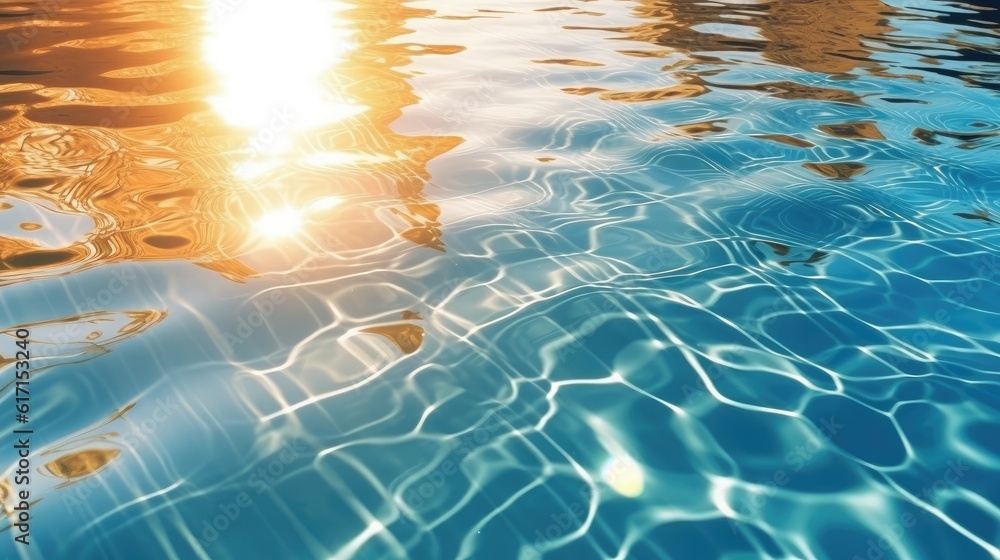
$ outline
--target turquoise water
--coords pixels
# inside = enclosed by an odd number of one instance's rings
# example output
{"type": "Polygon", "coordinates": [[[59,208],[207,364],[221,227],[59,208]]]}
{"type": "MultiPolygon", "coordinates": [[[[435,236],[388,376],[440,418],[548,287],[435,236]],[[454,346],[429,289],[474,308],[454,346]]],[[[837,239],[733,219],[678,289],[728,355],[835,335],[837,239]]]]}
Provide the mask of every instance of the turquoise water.
{"type": "MultiPolygon", "coordinates": [[[[31,546],[14,543],[14,437],[3,436],[3,558],[666,559],[984,559],[1000,557],[1000,370],[998,12],[985,4],[895,0],[714,2],[626,1],[399,2],[106,0],[81,5],[65,2],[0,4],[0,209],[0,374],[13,381],[16,330],[28,327],[33,347],[31,546]]],[[[13,385],[0,388],[3,433],[16,429],[13,385]]]]}

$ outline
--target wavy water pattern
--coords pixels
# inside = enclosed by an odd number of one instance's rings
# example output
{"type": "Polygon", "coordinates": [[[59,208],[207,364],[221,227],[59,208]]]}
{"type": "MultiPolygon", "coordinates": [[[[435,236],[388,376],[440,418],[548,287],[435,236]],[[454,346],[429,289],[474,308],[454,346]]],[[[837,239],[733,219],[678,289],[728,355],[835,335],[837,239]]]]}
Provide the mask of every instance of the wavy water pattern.
{"type": "Polygon", "coordinates": [[[0,342],[0,409],[13,406],[13,332],[30,327],[38,356],[33,547],[28,553],[12,544],[13,461],[0,460],[0,556],[49,558],[620,559],[986,559],[1000,557],[1000,381],[1000,208],[999,13],[986,3],[896,0],[709,2],[662,0],[528,0],[508,3],[377,0],[203,0],[103,0],[86,4],[60,0],[0,5],[0,342]]]}

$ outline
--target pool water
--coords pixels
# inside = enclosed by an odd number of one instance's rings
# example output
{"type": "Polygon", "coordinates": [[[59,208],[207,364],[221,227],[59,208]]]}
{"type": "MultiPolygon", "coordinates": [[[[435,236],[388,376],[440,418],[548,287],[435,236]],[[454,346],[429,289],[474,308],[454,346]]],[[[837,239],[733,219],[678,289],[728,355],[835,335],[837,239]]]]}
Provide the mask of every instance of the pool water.
{"type": "Polygon", "coordinates": [[[985,0],[712,1],[622,0],[413,1],[334,0],[53,0],[0,4],[0,417],[3,430],[0,558],[649,559],[986,559],[1000,557],[1000,157],[1000,13],[985,0]],[[14,419],[18,329],[27,329],[32,350],[31,413],[26,425],[14,419]],[[31,428],[31,482],[18,484],[14,429],[31,428]],[[18,490],[31,493],[30,547],[16,542],[18,490]]]}

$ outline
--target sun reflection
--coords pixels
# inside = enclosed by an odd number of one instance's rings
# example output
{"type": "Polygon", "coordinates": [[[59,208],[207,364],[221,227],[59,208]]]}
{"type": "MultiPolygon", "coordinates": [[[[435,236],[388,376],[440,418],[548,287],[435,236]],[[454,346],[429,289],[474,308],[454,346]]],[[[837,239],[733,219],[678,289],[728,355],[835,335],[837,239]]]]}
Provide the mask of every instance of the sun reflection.
{"type": "Polygon", "coordinates": [[[260,236],[271,239],[285,238],[295,236],[305,228],[308,222],[307,217],[322,218],[316,215],[333,210],[341,204],[343,198],[335,196],[325,196],[315,200],[301,209],[296,209],[291,206],[286,206],[267,213],[260,217],[255,224],[257,232],[260,236]]]}
{"type": "Polygon", "coordinates": [[[601,472],[602,479],[614,490],[623,496],[633,498],[642,494],[644,489],[644,477],[640,465],[632,458],[628,456],[611,457],[605,462],[601,472]]]}
{"type": "Polygon", "coordinates": [[[302,226],[302,217],[300,212],[290,207],[286,207],[266,214],[257,221],[256,226],[258,233],[263,236],[269,238],[276,238],[289,237],[293,236],[301,230],[302,226]]]}
{"type": "Polygon", "coordinates": [[[334,196],[327,196],[318,199],[309,205],[308,210],[310,212],[321,212],[331,210],[341,204],[342,200],[340,197],[334,196]]]}
{"type": "Polygon", "coordinates": [[[243,0],[238,3],[209,0],[207,17],[210,23],[210,30],[204,46],[206,60],[219,78],[221,89],[219,95],[209,99],[215,110],[232,126],[259,130],[251,145],[258,152],[285,142],[292,131],[310,129],[345,118],[362,109],[346,99],[341,99],[329,71],[355,46],[351,42],[351,32],[337,15],[348,5],[330,0],[286,0],[279,9],[268,0],[243,0]]]}

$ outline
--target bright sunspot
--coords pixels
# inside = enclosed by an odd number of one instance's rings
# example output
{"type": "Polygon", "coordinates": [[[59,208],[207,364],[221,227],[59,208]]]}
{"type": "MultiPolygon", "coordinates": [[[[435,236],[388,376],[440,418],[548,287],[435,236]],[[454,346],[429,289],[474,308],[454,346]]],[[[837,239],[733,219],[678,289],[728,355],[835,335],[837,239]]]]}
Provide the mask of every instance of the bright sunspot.
{"type": "Polygon", "coordinates": [[[311,214],[313,218],[321,217],[319,215],[337,208],[342,202],[342,198],[335,196],[326,196],[315,200],[307,205],[302,209],[297,209],[287,206],[265,214],[255,222],[256,230],[259,235],[271,239],[292,237],[304,229],[307,219],[311,214]]]}
{"type": "MultiPolygon", "coordinates": [[[[258,144],[273,144],[293,131],[310,129],[345,118],[359,111],[359,107],[340,99],[330,70],[355,46],[350,42],[351,34],[337,15],[348,6],[329,0],[285,0],[279,7],[266,0],[241,0],[234,9],[235,0],[209,0],[207,17],[210,22],[209,33],[205,43],[205,59],[219,79],[221,92],[209,100],[215,110],[232,126],[259,130],[258,144]]],[[[254,147],[261,152],[268,147],[263,145],[254,147]]]]}
{"type": "Polygon", "coordinates": [[[302,218],[301,213],[291,208],[287,207],[266,214],[257,221],[256,226],[258,233],[265,237],[272,238],[289,237],[295,235],[302,227],[302,218]]]}
{"type": "Polygon", "coordinates": [[[602,467],[601,474],[603,481],[621,495],[632,498],[640,496],[643,492],[645,484],[641,466],[634,459],[628,456],[610,457],[602,467]]]}

